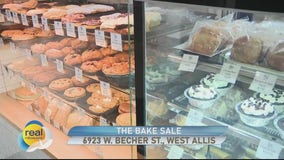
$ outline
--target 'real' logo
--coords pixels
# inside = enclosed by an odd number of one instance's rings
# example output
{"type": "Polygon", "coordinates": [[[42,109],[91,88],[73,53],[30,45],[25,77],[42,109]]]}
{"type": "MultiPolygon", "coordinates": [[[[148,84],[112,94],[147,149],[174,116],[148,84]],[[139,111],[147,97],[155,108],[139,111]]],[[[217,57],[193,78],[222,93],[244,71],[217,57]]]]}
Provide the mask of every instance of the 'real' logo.
{"type": "Polygon", "coordinates": [[[41,122],[34,120],[26,124],[26,125],[22,132],[19,136],[18,138],[18,142],[20,147],[27,152],[32,152],[36,150],[37,149],[45,149],[49,147],[52,143],[53,139],[52,140],[52,135],[50,131],[50,130],[43,126],[43,125],[41,122]]]}

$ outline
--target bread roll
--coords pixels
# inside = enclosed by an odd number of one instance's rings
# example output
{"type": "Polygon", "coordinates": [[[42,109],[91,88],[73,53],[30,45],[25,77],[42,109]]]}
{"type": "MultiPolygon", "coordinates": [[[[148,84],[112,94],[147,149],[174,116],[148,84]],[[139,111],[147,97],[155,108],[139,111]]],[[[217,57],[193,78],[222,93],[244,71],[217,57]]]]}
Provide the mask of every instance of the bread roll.
{"type": "Polygon", "coordinates": [[[281,71],[284,71],[284,41],[281,41],[281,42],[277,44],[275,48],[269,53],[266,59],[267,59],[267,61],[268,65],[274,69],[281,71]]]}

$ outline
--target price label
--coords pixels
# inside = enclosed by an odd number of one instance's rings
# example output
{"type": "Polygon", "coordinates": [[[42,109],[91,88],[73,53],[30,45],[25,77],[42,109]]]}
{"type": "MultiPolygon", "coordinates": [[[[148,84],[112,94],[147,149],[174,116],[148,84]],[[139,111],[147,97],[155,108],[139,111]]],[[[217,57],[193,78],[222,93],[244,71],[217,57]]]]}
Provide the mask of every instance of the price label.
{"type": "Polygon", "coordinates": [[[54,121],[54,126],[55,128],[60,129],[60,124],[59,123],[54,121]]]}
{"type": "Polygon", "coordinates": [[[105,34],[104,31],[96,30],[95,31],[95,41],[97,46],[106,47],[107,46],[105,38],[105,34]]]}
{"type": "Polygon", "coordinates": [[[57,69],[58,72],[64,73],[63,62],[60,60],[56,59],[57,69]]]}
{"type": "Polygon", "coordinates": [[[183,155],[184,151],[184,149],[180,147],[176,146],[172,146],[170,149],[170,150],[167,156],[167,159],[181,159],[183,155]]]}
{"type": "Polygon", "coordinates": [[[8,21],[13,21],[12,15],[10,10],[6,10],[5,13],[6,11],[6,17],[8,21]]]}
{"type": "Polygon", "coordinates": [[[10,49],[12,53],[16,53],[16,48],[15,43],[11,42],[9,43],[10,45],[10,49]]]}
{"type": "Polygon", "coordinates": [[[266,139],[261,139],[256,152],[256,157],[262,159],[279,159],[279,155],[282,149],[282,146],[278,144],[271,141],[265,140],[266,139]]]}
{"type": "Polygon", "coordinates": [[[62,22],[56,21],[54,21],[55,34],[57,35],[64,36],[64,30],[63,32],[62,22]]]}
{"type": "Polygon", "coordinates": [[[0,23],[6,22],[5,21],[5,16],[4,15],[0,13],[0,23]]]}
{"type": "Polygon", "coordinates": [[[17,13],[16,12],[12,12],[13,18],[13,22],[19,24],[20,24],[20,21],[17,13]]]}
{"type": "Polygon", "coordinates": [[[81,69],[77,67],[75,67],[75,76],[77,80],[82,82],[83,80],[83,74],[81,69]]]}
{"type": "Polygon", "coordinates": [[[42,16],[41,19],[43,27],[44,30],[49,31],[50,29],[48,24],[48,20],[42,16]]]}
{"type": "Polygon", "coordinates": [[[39,110],[35,110],[36,115],[40,117],[41,117],[41,114],[39,110]]]}
{"type": "Polygon", "coordinates": [[[41,59],[41,62],[42,66],[48,66],[48,63],[46,55],[42,54],[40,55],[41,59]]]}
{"type": "Polygon", "coordinates": [[[233,64],[225,63],[224,63],[222,67],[220,72],[217,77],[218,79],[226,81],[230,83],[235,84],[236,81],[241,68],[241,67],[242,66],[233,64]]]}
{"type": "Polygon", "coordinates": [[[102,81],[100,81],[100,85],[101,93],[102,95],[108,97],[112,97],[112,95],[110,85],[109,83],[102,81]]]}
{"type": "Polygon", "coordinates": [[[78,112],[82,115],[85,116],[86,115],[85,110],[81,109],[83,108],[77,107],[78,112]]]}
{"type": "Polygon", "coordinates": [[[39,28],[40,26],[39,22],[38,17],[37,15],[32,15],[32,19],[33,27],[35,27],[39,28]]]}
{"type": "Polygon", "coordinates": [[[25,14],[21,14],[21,16],[22,24],[26,26],[29,26],[27,19],[27,16],[25,14]]]}
{"type": "Polygon", "coordinates": [[[113,50],[122,51],[122,41],[121,34],[114,33],[110,33],[111,35],[111,47],[113,50]]]}
{"type": "Polygon", "coordinates": [[[204,117],[203,113],[193,109],[190,109],[187,116],[186,123],[187,125],[192,126],[197,125],[197,126],[201,124],[203,124],[202,121],[203,117],[204,117]]]}
{"type": "Polygon", "coordinates": [[[181,62],[179,66],[178,70],[183,71],[194,72],[194,71],[196,67],[198,62],[199,56],[194,55],[184,54],[181,62]]]}
{"type": "Polygon", "coordinates": [[[86,29],[84,26],[79,26],[78,29],[78,38],[83,41],[88,41],[88,39],[86,29]]]}
{"type": "Polygon", "coordinates": [[[8,73],[9,79],[12,79],[14,76],[14,72],[12,70],[8,69],[8,73]]]}
{"type": "Polygon", "coordinates": [[[109,125],[111,124],[107,123],[107,120],[101,116],[100,117],[100,126],[111,126],[109,125]]]}
{"type": "Polygon", "coordinates": [[[24,53],[27,58],[32,58],[32,54],[30,49],[26,49],[25,48],[24,53]]]}
{"type": "Polygon", "coordinates": [[[28,86],[30,89],[32,93],[36,93],[36,86],[34,84],[30,83],[29,82],[28,86]]]}
{"type": "Polygon", "coordinates": [[[2,38],[0,36],[0,47],[4,46],[4,42],[2,38]]]}
{"type": "Polygon", "coordinates": [[[67,36],[74,37],[76,37],[75,28],[74,24],[72,23],[67,22],[66,24],[67,36]]]}
{"type": "Polygon", "coordinates": [[[46,100],[49,100],[50,99],[49,95],[50,96],[48,92],[49,91],[43,90],[43,95],[46,100]]]}
{"type": "Polygon", "coordinates": [[[271,93],[277,79],[277,76],[272,75],[264,73],[257,71],[253,80],[251,84],[250,85],[249,89],[257,92],[264,93],[269,93],[267,94],[271,93]]]}
{"type": "Polygon", "coordinates": [[[28,105],[27,108],[31,111],[33,111],[33,109],[32,105],[28,105]]]}

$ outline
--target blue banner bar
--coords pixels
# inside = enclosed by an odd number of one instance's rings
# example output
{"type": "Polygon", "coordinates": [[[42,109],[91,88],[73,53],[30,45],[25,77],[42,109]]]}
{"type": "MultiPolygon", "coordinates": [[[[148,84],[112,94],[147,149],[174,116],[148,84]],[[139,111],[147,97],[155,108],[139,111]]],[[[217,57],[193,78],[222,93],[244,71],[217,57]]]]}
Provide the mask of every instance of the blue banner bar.
{"type": "Polygon", "coordinates": [[[157,126],[145,126],[141,127],[141,126],[134,127],[102,126],[76,126],[78,127],[74,127],[69,131],[68,136],[223,136],[226,131],[227,131],[228,127],[224,126],[161,126],[155,127],[157,126]]]}

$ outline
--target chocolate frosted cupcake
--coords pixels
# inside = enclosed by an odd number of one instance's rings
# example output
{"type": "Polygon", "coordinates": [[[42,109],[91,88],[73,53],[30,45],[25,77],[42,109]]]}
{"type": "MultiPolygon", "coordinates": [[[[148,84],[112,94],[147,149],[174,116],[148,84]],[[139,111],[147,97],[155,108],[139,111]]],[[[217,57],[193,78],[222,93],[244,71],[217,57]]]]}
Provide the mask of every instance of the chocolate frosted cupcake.
{"type": "Polygon", "coordinates": [[[264,100],[270,103],[275,107],[275,111],[278,113],[280,113],[284,111],[284,90],[279,89],[275,88],[274,88],[272,93],[268,94],[262,93],[258,93],[257,92],[256,97],[264,100]]]}

